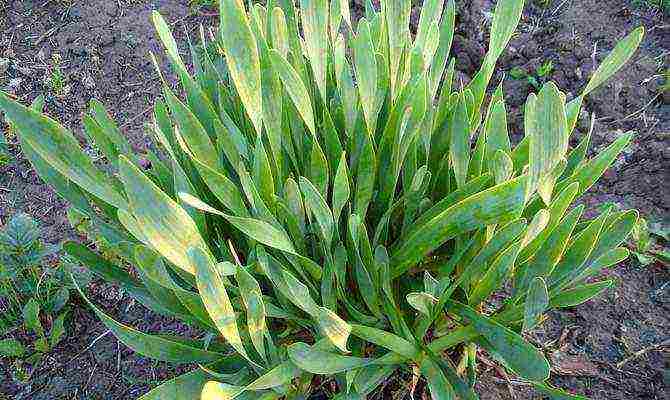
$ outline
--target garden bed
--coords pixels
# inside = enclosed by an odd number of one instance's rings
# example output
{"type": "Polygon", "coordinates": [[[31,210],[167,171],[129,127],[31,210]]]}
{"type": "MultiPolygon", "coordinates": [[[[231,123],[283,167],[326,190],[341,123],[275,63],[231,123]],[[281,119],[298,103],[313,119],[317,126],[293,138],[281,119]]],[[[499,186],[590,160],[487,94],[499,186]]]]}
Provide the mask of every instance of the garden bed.
{"type": "MultiPolygon", "coordinates": [[[[507,73],[504,88],[510,116],[510,131],[515,139],[521,139],[522,105],[539,81],[553,79],[562,90],[576,94],[614,43],[637,26],[644,25],[648,33],[631,63],[587,100],[573,139],[575,144],[589,129],[590,112],[596,117],[589,155],[595,154],[623,131],[635,130],[634,142],[583,200],[591,212],[604,203],[614,202],[623,208],[637,208],[650,223],[670,216],[670,94],[661,92],[662,71],[670,68],[670,18],[648,3],[623,0],[559,0],[528,3],[518,32],[498,65],[507,73]]],[[[42,93],[46,98],[46,112],[82,137],[80,119],[92,97],[105,104],[137,151],[149,147],[144,125],[160,85],[147,52],[162,53],[148,18],[155,7],[170,21],[182,47],[185,43],[184,29],[195,30],[199,24],[215,25],[215,9],[191,7],[185,1],[90,0],[8,1],[0,7],[0,58],[11,60],[6,69],[0,69],[0,90],[10,91],[26,104],[42,93]]],[[[531,340],[549,353],[553,371],[551,380],[556,386],[597,399],[660,399],[667,395],[667,343],[670,330],[670,289],[668,268],[656,262],[643,267],[634,258],[605,273],[619,284],[598,298],[576,308],[551,313],[548,321],[531,335],[531,340]],[[628,360],[635,352],[652,349],[628,360]]],[[[179,371],[175,367],[138,356],[117,341],[82,303],[75,300],[69,319],[66,338],[40,365],[28,382],[18,383],[12,377],[15,366],[0,360],[0,398],[31,399],[132,399],[179,371]]],[[[0,168],[0,222],[18,211],[27,212],[42,223],[45,241],[52,243],[79,237],[66,221],[66,206],[36,175],[22,156],[14,138],[9,138],[12,159],[0,168]]],[[[457,57],[458,79],[467,80],[475,73],[485,53],[492,0],[476,0],[459,2],[453,52],[457,57]]],[[[94,283],[88,290],[94,301],[119,319],[150,332],[185,332],[188,327],[156,316],[108,284],[94,283]]],[[[541,398],[527,387],[507,378],[494,363],[479,365],[481,377],[477,390],[482,399],[541,398]]],[[[383,393],[407,396],[412,377],[398,376],[383,393]]]]}

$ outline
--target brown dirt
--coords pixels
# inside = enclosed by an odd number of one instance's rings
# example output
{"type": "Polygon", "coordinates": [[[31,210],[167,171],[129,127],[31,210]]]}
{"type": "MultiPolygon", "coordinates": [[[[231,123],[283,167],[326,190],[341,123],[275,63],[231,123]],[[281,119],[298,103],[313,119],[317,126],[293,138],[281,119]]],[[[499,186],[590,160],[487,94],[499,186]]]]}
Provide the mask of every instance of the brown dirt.
{"type": "MultiPolygon", "coordinates": [[[[626,0],[552,0],[546,9],[528,0],[519,34],[513,41],[499,66],[506,72],[517,66],[531,73],[548,59],[555,65],[550,77],[564,90],[574,94],[584,87],[595,62],[600,62],[618,39],[638,25],[644,25],[648,32],[635,58],[615,77],[589,97],[573,140],[577,141],[588,130],[589,113],[594,112],[597,119],[589,155],[594,155],[623,131],[636,130],[633,145],[583,200],[591,209],[604,202],[615,202],[626,208],[637,208],[650,220],[670,217],[670,106],[657,96],[660,83],[659,70],[670,67],[669,53],[670,39],[669,18],[641,1],[639,7],[626,0]]],[[[148,108],[158,91],[156,76],[147,56],[149,51],[160,53],[149,16],[154,7],[174,23],[180,44],[184,43],[182,24],[192,29],[198,22],[213,23],[206,10],[189,9],[187,0],[88,0],[9,0],[0,5],[0,56],[12,60],[9,70],[0,74],[0,88],[10,90],[26,103],[41,93],[47,97],[47,112],[80,135],[80,118],[91,98],[97,98],[107,106],[138,151],[149,146],[143,128],[148,108]],[[50,74],[53,53],[61,55],[67,95],[57,95],[45,81],[50,74]]],[[[604,273],[620,282],[612,291],[577,308],[550,313],[548,321],[530,337],[544,346],[552,361],[552,384],[597,399],[668,399],[668,347],[646,353],[618,369],[615,364],[638,350],[667,340],[670,333],[670,292],[668,268],[657,265],[641,268],[632,261],[604,273]]],[[[133,399],[178,370],[164,363],[154,363],[136,355],[108,335],[90,345],[106,330],[86,308],[75,305],[66,340],[53,352],[28,386],[11,383],[7,365],[0,361],[0,398],[33,399],[133,399]]],[[[65,204],[35,175],[15,144],[10,146],[15,159],[0,169],[0,222],[18,211],[26,211],[44,224],[44,238],[51,243],[75,236],[65,220],[65,204]]],[[[485,53],[492,0],[460,1],[453,53],[463,80],[474,74],[485,53]]],[[[190,332],[188,328],[154,316],[109,285],[99,284],[91,288],[94,300],[115,316],[150,331],[190,332]]],[[[522,384],[504,379],[493,367],[481,364],[478,391],[482,399],[530,399],[543,398],[522,384]]],[[[511,115],[510,128],[516,139],[521,138],[521,106],[533,88],[527,81],[507,78],[504,86],[511,115]]],[[[406,382],[394,382],[388,386],[406,387],[406,382]]]]}

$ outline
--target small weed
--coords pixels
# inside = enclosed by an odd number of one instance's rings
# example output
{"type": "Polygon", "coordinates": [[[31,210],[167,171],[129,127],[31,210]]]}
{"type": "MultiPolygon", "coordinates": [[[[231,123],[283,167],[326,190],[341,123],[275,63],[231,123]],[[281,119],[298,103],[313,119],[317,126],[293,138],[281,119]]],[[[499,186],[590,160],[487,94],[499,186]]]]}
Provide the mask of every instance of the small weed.
{"type": "Polygon", "coordinates": [[[526,79],[537,91],[541,88],[543,84],[550,76],[554,69],[553,63],[551,60],[547,60],[538,67],[532,73],[528,73],[527,71],[520,67],[515,67],[511,69],[509,73],[512,78],[517,80],[526,79]]]}
{"type": "Polygon", "coordinates": [[[670,0],[632,0],[632,5],[635,7],[639,7],[646,6],[660,9],[662,11],[666,14],[670,15],[670,0]]]}
{"type": "Polygon", "coordinates": [[[72,263],[65,259],[55,267],[49,267],[45,265],[46,258],[60,251],[60,246],[44,244],[40,239],[40,230],[38,224],[28,215],[20,213],[13,216],[0,232],[0,335],[5,335],[18,328],[36,339],[31,343],[26,345],[11,337],[0,340],[0,356],[19,358],[34,365],[40,361],[43,354],[50,351],[63,337],[71,286],[66,283],[66,271],[72,270],[83,282],[85,278],[71,267],[72,263]],[[49,321],[49,331],[44,328],[42,321],[49,321]]]}
{"type": "Polygon", "coordinates": [[[670,91],[670,68],[666,68],[662,73],[663,78],[663,82],[659,89],[660,93],[669,93],[670,91]]]}
{"type": "Polygon", "coordinates": [[[52,58],[52,62],[49,69],[49,74],[45,82],[47,86],[50,90],[55,96],[60,97],[67,93],[67,77],[62,70],[61,65],[61,56],[58,54],[54,54],[52,58]]]}

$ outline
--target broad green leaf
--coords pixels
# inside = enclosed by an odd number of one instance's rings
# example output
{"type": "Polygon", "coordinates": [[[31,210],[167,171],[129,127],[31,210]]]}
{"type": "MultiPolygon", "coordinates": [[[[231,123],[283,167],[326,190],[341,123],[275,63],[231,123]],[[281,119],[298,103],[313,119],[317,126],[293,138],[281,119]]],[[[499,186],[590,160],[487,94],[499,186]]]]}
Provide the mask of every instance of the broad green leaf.
{"type": "Polygon", "coordinates": [[[487,121],[485,125],[486,137],[486,154],[487,166],[491,164],[488,163],[493,159],[493,155],[499,150],[509,153],[511,148],[507,125],[507,114],[504,101],[499,101],[492,105],[487,121]]]}
{"type": "MultiPolygon", "coordinates": [[[[442,20],[440,24],[440,35],[438,47],[433,58],[432,65],[430,69],[430,90],[431,100],[436,97],[439,84],[443,77],[449,54],[451,49],[454,31],[456,8],[454,0],[448,0],[442,16],[442,20]]],[[[443,91],[449,91],[448,85],[443,85],[443,91]]]]}
{"type": "Polygon", "coordinates": [[[200,248],[192,247],[187,252],[190,261],[196,277],[196,282],[204,304],[212,320],[221,334],[232,347],[241,355],[253,364],[255,363],[250,360],[243,345],[237,325],[236,316],[229,298],[223,281],[217,270],[216,265],[208,254],[200,248]]]}
{"type": "Polygon", "coordinates": [[[312,105],[308,91],[304,83],[296,71],[277,50],[270,50],[270,57],[273,67],[279,76],[289,97],[311,133],[315,136],[316,132],[314,116],[312,105]]]}
{"type": "Polygon", "coordinates": [[[45,161],[53,168],[86,191],[96,196],[116,208],[127,208],[127,203],[123,196],[114,186],[111,180],[101,171],[96,168],[90,158],[83,152],[74,136],[57,122],[29,108],[23,106],[11,100],[4,94],[0,92],[0,107],[5,113],[7,118],[16,128],[18,135],[45,161]]]}
{"type": "Polygon", "coordinates": [[[316,318],[319,324],[321,330],[330,341],[334,345],[341,351],[345,353],[350,352],[347,348],[347,342],[353,327],[332,311],[324,307],[319,307],[316,318]]]}
{"type": "Polygon", "coordinates": [[[164,87],[164,96],[184,141],[195,158],[211,168],[217,168],[219,163],[218,154],[207,132],[197,117],[192,112],[189,107],[181,102],[172,92],[166,84],[164,87]]]}
{"type": "Polygon", "coordinates": [[[326,93],[328,44],[329,43],[328,36],[329,6],[327,0],[300,0],[300,10],[304,39],[304,47],[306,51],[314,77],[317,86],[323,102],[327,101],[326,93]]]}
{"type": "Polygon", "coordinates": [[[347,165],[346,153],[343,152],[339,161],[337,170],[333,184],[333,192],[332,197],[333,213],[335,225],[338,224],[342,210],[348,201],[350,196],[349,177],[347,165]]]}
{"type": "Polygon", "coordinates": [[[373,42],[373,38],[371,37],[370,26],[367,20],[364,18],[358,22],[358,31],[351,43],[353,48],[355,73],[360,100],[369,134],[373,136],[376,126],[376,122],[377,118],[375,105],[376,99],[378,75],[378,68],[376,60],[373,42]]]}
{"type": "Polygon", "coordinates": [[[198,399],[205,384],[212,376],[203,370],[198,368],[192,371],[172,379],[164,382],[139,398],[137,400],[168,400],[191,399],[198,399]]]}
{"type": "Polygon", "coordinates": [[[476,284],[468,301],[471,306],[477,306],[496,290],[502,288],[512,271],[520,249],[520,243],[516,243],[510,246],[495,259],[489,268],[486,274],[482,277],[481,281],[476,284]]]}
{"type": "Polygon", "coordinates": [[[529,259],[538,249],[544,242],[554,229],[561,221],[565,212],[572,203],[573,200],[577,194],[580,185],[576,182],[564,188],[553,200],[549,210],[550,218],[543,230],[531,241],[523,248],[521,253],[519,256],[519,262],[522,263],[529,259]]]}
{"type": "Polygon", "coordinates": [[[321,375],[331,375],[363,367],[371,363],[371,359],[339,355],[328,351],[311,348],[307,344],[298,342],[293,344],[288,347],[288,354],[289,358],[295,365],[304,370],[311,373],[321,375]]]}
{"type": "Polygon", "coordinates": [[[530,331],[540,321],[541,315],[549,308],[549,296],[547,286],[543,278],[541,277],[536,277],[531,281],[526,299],[524,308],[523,331],[526,332],[530,331]]]}
{"type": "Polygon", "coordinates": [[[583,92],[582,97],[587,95],[616,73],[634,54],[644,35],[644,27],[640,26],[628,35],[622,40],[618,42],[616,46],[595,71],[583,92]]]}
{"type": "Polygon", "coordinates": [[[255,38],[251,29],[242,0],[232,0],[228,1],[219,1],[219,8],[220,21],[219,30],[219,39],[223,48],[228,69],[231,78],[247,113],[252,122],[257,134],[261,135],[262,106],[260,59],[255,38]]]}
{"type": "Polygon", "coordinates": [[[143,173],[122,155],[119,160],[119,173],[129,200],[130,210],[142,231],[143,236],[153,248],[175,265],[187,272],[194,273],[191,263],[187,260],[186,251],[192,247],[200,247],[206,250],[207,246],[201,236],[195,223],[188,213],[166,194],[162,191],[143,173]],[[179,232],[178,236],[175,232],[179,232]]]}
{"type": "Polygon", "coordinates": [[[290,296],[289,299],[306,313],[313,317],[319,316],[319,307],[318,305],[311,296],[309,292],[309,288],[288,271],[284,270],[282,273],[282,277],[290,296]]]}
{"type": "Polygon", "coordinates": [[[481,315],[471,308],[455,301],[447,301],[448,306],[451,311],[469,320],[475,330],[485,338],[487,342],[496,353],[502,357],[508,367],[521,377],[533,381],[542,382],[549,376],[549,364],[540,351],[539,351],[516,333],[491,319],[481,315]]]}
{"type": "Polygon", "coordinates": [[[493,173],[495,182],[496,184],[500,184],[510,179],[513,175],[513,162],[509,156],[502,150],[497,150],[493,155],[490,161],[489,166],[490,172],[493,173]]]}
{"type": "Polygon", "coordinates": [[[419,217],[415,222],[415,226],[420,226],[443,212],[455,204],[465,199],[478,193],[491,186],[492,180],[492,176],[487,174],[471,180],[464,186],[446,196],[422,214],[419,217]]]}
{"type": "Polygon", "coordinates": [[[501,251],[509,247],[509,245],[515,241],[526,228],[525,220],[518,220],[510,223],[498,230],[493,236],[481,249],[465,268],[455,284],[459,285],[464,282],[478,282],[487,270],[490,261],[501,251]]]}
{"type": "Polygon", "coordinates": [[[27,328],[34,333],[40,338],[45,338],[45,333],[39,317],[40,311],[40,306],[38,302],[35,298],[31,298],[23,307],[22,312],[23,322],[26,328],[27,328]]]}
{"type": "Polygon", "coordinates": [[[411,292],[406,295],[406,299],[408,303],[413,308],[418,311],[422,314],[427,316],[431,315],[433,307],[438,300],[432,295],[428,293],[422,292],[411,292]]]}
{"type": "Polygon", "coordinates": [[[384,2],[385,10],[384,15],[387,29],[388,47],[390,90],[391,100],[394,101],[400,89],[399,83],[403,73],[401,65],[402,59],[402,54],[405,49],[406,43],[409,37],[409,22],[412,4],[410,0],[390,0],[384,2]]]}
{"type": "Polygon", "coordinates": [[[0,340],[0,356],[5,357],[20,357],[24,355],[26,350],[24,345],[21,344],[18,340],[10,338],[0,340]]]}
{"type": "Polygon", "coordinates": [[[423,376],[425,376],[427,381],[432,400],[451,400],[457,398],[453,388],[447,379],[437,363],[428,358],[424,358],[420,364],[420,370],[423,376]]]}
{"type": "MultiPolygon", "coordinates": [[[[152,13],[152,21],[159,37],[165,49],[167,56],[179,77],[181,82],[184,87],[190,108],[192,108],[193,112],[209,133],[213,134],[214,129],[212,125],[214,121],[215,111],[211,100],[193,77],[189,73],[179,53],[179,49],[168,24],[159,13],[157,10],[152,13]]],[[[154,55],[151,52],[150,56],[161,79],[165,83],[154,55]]],[[[196,60],[196,71],[199,63],[196,60]]],[[[126,156],[131,156],[126,152],[126,156]]]]}
{"type": "Polygon", "coordinates": [[[321,147],[321,146],[317,140],[313,140],[312,143],[310,157],[310,164],[309,177],[324,198],[328,195],[328,187],[329,175],[328,160],[321,147]]]}
{"type": "Polygon", "coordinates": [[[311,212],[320,230],[326,249],[330,248],[333,237],[334,222],[332,213],[323,197],[310,181],[304,177],[300,177],[299,182],[300,188],[304,198],[306,206],[311,212]]]}
{"type": "Polygon", "coordinates": [[[562,390],[551,387],[549,385],[542,383],[533,383],[533,387],[548,397],[549,400],[589,400],[586,397],[578,395],[574,395],[566,392],[562,390]]]}
{"type": "Polygon", "coordinates": [[[508,0],[497,3],[496,7],[494,11],[491,26],[489,50],[487,54],[487,63],[495,62],[501,55],[515,31],[520,20],[524,5],[524,0],[508,0]]]}
{"type": "Polygon", "coordinates": [[[401,238],[399,247],[393,252],[391,263],[395,268],[393,275],[397,277],[419,261],[427,254],[439,247],[444,242],[460,234],[488,225],[494,224],[520,213],[526,188],[527,177],[523,176],[486,190],[469,197],[450,207],[422,225],[406,237],[401,238]]]}
{"type": "Polygon", "coordinates": [[[602,213],[599,217],[595,219],[584,229],[575,235],[565,252],[561,260],[552,271],[547,281],[551,287],[560,287],[566,284],[580,273],[585,266],[585,263],[595,247],[609,213],[608,211],[602,213]]]}
{"type": "MultiPolygon", "coordinates": [[[[529,166],[530,180],[529,193],[535,191],[544,181],[565,156],[568,144],[567,125],[565,111],[565,106],[558,89],[552,82],[544,85],[537,97],[528,127],[531,130],[526,132],[530,139],[529,150],[529,166]]],[[[550,204],[550,199],[543,198],[545,204],[550,204]]]]}
{"type": "Polygon", "coordinates": [[[618,247],[608,251],[596,258],[592,258],[596,250],[593,251],[590,257],[591,258],[575,278],[571,280],[570,284],[572,284],[585,281],[589,277],[597,275],[603,269],[622,262],[628,258],[631,252],[626,248],[622,247],[618,247]]]}
{"type": "Polygon", "coordinates": [[[467,175],[470,158],[470,125],[466,101],[464,92],[459,97],[451,124],[449,129],[451,141],[449,148],[449,154],[458,188],[463,187],[466,182],[467,175]]]}
{"type": "Polygon", "coordinates": [[[354,212],[362,217],[366,216],[368,207],[373,195],[374,191],[375,178],[377,173],[376,157],[373,143],[371,137],[367,136],[364,139],[364,144],[362,149],[362,153],[359,159],[356,181],[356,186],[354,202],[354,212]]]}
{"type": "Polygon", "coordinates": [[[528,227],[528,228],[521,242],[521,249],[525,248],[528,244],[532,242],[547,226],[549,222],[551,217],[551,212],[545,209],[543,209],[536,213],[528,227]]]}
{"type": "Polygon", "coordinates": [[[550,306],[553,308],[559,308],[574,307],[587,301],[596,296],[608,288],[613,287],[614,282],[610,280],[582,285],[576,287],[572,289],[564,290],[550,299],[550,306]]]}
{"type": "Polygon", "coordinates": [[[540,247],[535,255],[518,274],[518,283],[517,290],[525,290],[533,279],[537,277],[546,277],[551,273],[562,257],[564,252],[568,245],[569,239],[585,207],[581,205],[574,208],[551,233],[540,247]]]}
{"type": "Polygon", "coordinates": [[[266,205],[272,205],[274,202],[274,180],[271,166],[260,135],[258,135],[255,147],[253,171],[253,179],[263,201],[266,205]]]}
{"type": "Polygon", "coordinates": [[[279,52],[283,58],[287,57],[289,49],[288,30],[284,13],[280,7],[274,7],[272,10],[271,22],[272,40],[273,48],[279,52]]]}
{"type": "Polygon", "coordinates": [[[556,185],[557,192],[575,182],[579,183],[579,190],[578,195],[580,195],[589,189],[600,177],[614,161],[621,151],[628,146],[633,137],[633,133],[629,132],[619,137],[611,144],[597,155],[598,156],[587,162],[583,166],[578,168],[569,178],[556,185]]]}
{"type": "Polygon", "coordinates": [[[73,284],[80,294],[82,298],[86,301],[103,323],[121,342],[141,355],[158,360],[180,364],[193,363],[206,363],[216,361],[225,357],[225,355],[196,347],[189,342],[178,341],[161,336],[149,335],[122,324],[114,320],[94,305],[85,295],[78,285],[73,276],[72,278],[73,284]]]}
{"type": "Polygon", "coordinates": [[[257,281],[245,268],[238,266],[235,270],[235,276],[246,311],[247,315],[246,321],[249,334],[254,347],[262,359],[266,359],[264,336],[268,333],[266,322],[266,312],[261,289],[257,281]]]}
{"type": "Polygon", "coordinates": [[[182,200],[191,206],[206,212],[222,216],[232,225],[250,238],[274,248],[293,254],[297,254],[291,242],[286,233],[266,222],[258,219],[233,216],[221,212],[208,205],[201,200],[185,193],[178,194],[182,200]]]}
{"type": "Polygon", "coordinates": [[[351,326],[352,328],[351,333],[355,336],[399,354],[410,359],[415,359],[419,354],[419,349],[413,344],[400,337],[388,332],[376,328],[355,324],[351,326]]]}

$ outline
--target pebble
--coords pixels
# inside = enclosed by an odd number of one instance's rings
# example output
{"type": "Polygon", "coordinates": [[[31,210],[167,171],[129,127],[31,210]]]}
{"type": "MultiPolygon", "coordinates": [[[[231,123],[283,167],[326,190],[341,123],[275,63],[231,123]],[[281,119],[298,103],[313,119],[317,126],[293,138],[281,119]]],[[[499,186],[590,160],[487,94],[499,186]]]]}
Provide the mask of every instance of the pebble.
{"type": "Polygon", "coordinates": [[[4,58],[0,58],[0,75],[4,75],[7,71],[9,67],[10,62],[9,59],[4,58]]]}

